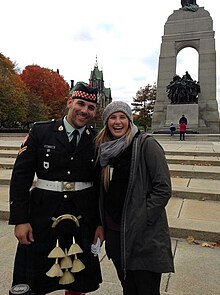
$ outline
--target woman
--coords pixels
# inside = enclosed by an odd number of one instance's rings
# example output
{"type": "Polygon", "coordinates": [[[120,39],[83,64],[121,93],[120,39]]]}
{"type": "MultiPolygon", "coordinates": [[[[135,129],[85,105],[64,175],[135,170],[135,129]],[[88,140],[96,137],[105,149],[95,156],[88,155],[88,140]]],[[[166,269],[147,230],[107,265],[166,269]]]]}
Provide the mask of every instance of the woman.
{"type": "Polygon", "coordinates": [[[155,139],[140,132],[133,122],[131,109],[128,104],[121,101],[115,101],[107,105],[103,113],[103,120],[105,125],[97,137],[97,143],[99,154],[98,158],[101,168],[101,196],[100,201],[102,220],[105,230],[105,242],[107,257],[112,260],[115,267],[122,286],[124,295],[160,295],[160,288],[161,274],[165,272],[173,272],[174,270],[170,239],[165,207],[171,195],[171,188],[169,171],[165,158],[163,149],[155,139]]]}
{"type": "Polygon", "coordinates": [[[186,124],[183,122],[182,121],[179,125],[180,139],[181,140],[183,140],[184,142],[185,138],[186,128],[186,124]]]}

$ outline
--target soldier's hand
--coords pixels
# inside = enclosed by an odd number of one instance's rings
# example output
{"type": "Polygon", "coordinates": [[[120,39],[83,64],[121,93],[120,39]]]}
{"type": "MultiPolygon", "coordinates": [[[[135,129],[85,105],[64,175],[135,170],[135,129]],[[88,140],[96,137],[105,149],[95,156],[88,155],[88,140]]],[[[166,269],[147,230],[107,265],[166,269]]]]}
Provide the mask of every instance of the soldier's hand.
{"type": "Polygon", "coordinates": [[[19,224],[15,226],[14,232],[15,236],[21,244],[25,244],[28,245],[32,243],[30,242],[34,242],[33,233],[31,225],[28,223],[24,223],[26,224],[19,224]]]}

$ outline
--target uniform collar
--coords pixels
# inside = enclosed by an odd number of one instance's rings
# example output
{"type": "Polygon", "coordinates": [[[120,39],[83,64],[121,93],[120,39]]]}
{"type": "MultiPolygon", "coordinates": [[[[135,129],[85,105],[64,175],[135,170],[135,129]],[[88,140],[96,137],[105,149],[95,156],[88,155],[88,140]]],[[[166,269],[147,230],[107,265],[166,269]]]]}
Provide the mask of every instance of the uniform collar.
{"type": "MultiPolygon", "coordinates": [[[[66,132],[68,136],[69,137],[76,128],[73,127],[67,120],[66,115],[63,120],[63,123],[66,130],[66,132]]],[[[86,128],[86,125],[80,128],[76,130],[80,131],[79,132],[80,136],[80,138],[82,134],[86,128]]]]}

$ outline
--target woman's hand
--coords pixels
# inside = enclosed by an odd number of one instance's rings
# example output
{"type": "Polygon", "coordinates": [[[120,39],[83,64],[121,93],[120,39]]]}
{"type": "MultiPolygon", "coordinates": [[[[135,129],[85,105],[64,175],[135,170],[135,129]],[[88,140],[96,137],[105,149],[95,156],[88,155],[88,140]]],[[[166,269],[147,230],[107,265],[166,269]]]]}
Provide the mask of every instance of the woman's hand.
{"type": "Polygon", "coordinates": [[[96,229],[94,238],[93,243],[94,244],[96,244],[98,237],[100,240],[101,246],[104,240],[104,230],[103,226],[98,226],[96,229]]]}

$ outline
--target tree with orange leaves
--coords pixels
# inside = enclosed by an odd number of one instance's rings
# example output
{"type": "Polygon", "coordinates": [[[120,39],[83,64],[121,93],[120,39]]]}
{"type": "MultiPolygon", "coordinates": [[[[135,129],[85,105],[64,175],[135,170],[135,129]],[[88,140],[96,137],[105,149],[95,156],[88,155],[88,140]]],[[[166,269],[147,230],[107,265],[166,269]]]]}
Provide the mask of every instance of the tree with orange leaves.
{"type": "Polygon", "coordinates": [[[65,110],[66,103],[69,93],[69,86],[68,84],[59,73],[47,68],[43,68],[37,65],[30,65],[26,66],[20,76],[26,85],[30,96],[38,97],[44,104],[47,108],[48,115],[48,119],[56,118],[60,118],[64,114],[65,110]]]}

